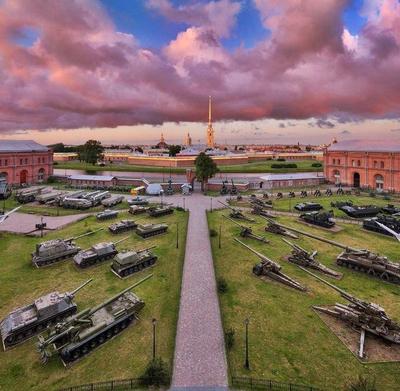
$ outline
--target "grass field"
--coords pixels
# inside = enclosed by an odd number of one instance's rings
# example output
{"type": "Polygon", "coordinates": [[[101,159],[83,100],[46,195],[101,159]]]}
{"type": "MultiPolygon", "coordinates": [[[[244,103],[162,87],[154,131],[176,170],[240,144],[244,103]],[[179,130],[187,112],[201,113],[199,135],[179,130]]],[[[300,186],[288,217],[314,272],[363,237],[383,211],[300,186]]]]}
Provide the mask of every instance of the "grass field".
{"type": "MultiPolygon", "coordinates": [[[[221,222],[223,228],[221,240],[222,248],[218,249],[218,237],[211,238],[217,279],[222,277],[227,281],[228,291],[220,294],[220,300],[224,329],[234,328],[235,332],[235,343],[231,351],[227,352],[230,374],[237,376],[249,376],[299,384],[313,385],[328,390],[341,390],[344,385],[356,380],[360,373],[371,379],[375,378],[378,390],[398,390],[398,379],[400,375],[400,363],[373,364],[363,365],[357,359],[337,338],[311,309],[311,305],[325,305],[344,301],[335,291],[322,284],[295,266],[284,261],[283,257],[290,252],[289,246],[278,236],[264,232],[265,220],[257,218],[257,224],[252,224],[254,231],[269,238],[271,244],[263,244],[252,239],[243,239],[246,243],[282,265],[284,272],[310,289],[305,294],[275,282],[266,282],[252,275],[252,266],[259,262],[257,257],[232,239],[239,235],[239,228],[220,216],[228,211],[216,211],[208,214],[209,226],[218,232],[221,222]],[[245,351],[244,338],[244,321],[248,316],[250,320],[249,329],[249,344],[250,372],[244,368],[245,351]]],[[[395,320],[400,321],[400,309],[399,305],[400,286],[392,285],[356,272],[336,266],[334,260],[340,249],[303,236],[295,242],[309,250],[319,249],[318,259],[326,265],[344,273],[343,280],[332,282],[350,293],[363,299],[379,303],[395,320]]],[[[399,261],[399,243],[391,238],[366,232],[357,226],[340,224],[343,230],[337,233],[331,233],[306,226],[290,217],[282,217],[277,220],[294,227],[339,241],[355,247],[365,247],[384,254],[395,260],[399,261]]]]}
{"type": "MultiPolygon", "coordinates": [[[[93,282],[78,293],[76,299],[79,310],[98,304],[152,272],[153,278],[136,288],[134,292],[145,301],[146,305],[140,316],[140,321],[75,364],[70,369],[65,369],[58,357],[53,357],[47,365],[43,366],[35,349],[36,337],[7,352],[0,351],[0,389],[9,391],[20,390],[53,390],[72,385],[140,376],[152,356],[152,318],[157,318],[157,354],[165,360],[171,369],[172,365],[179,301],[182,267],[183,263],[187,222],[187,212],[175,211],[173,215],[164,217],[160,220],[147,218],[143,221],[166,221],[170,226],[167,234],[145,240],[132,233],[113,236],[106,230],[76,241],[83,249],[101,241],[111,241],[129,235],[128,240],[117,245],[119,249],[140,248],[157,245],[155,252],[160,258],[152,270],[143,271],[125,280],[118,279],[110,270],[110,262],[83,271],[75,268],[71,260],[43,269],[34,269],[30,262],[30,254],[41,239],[0,233],[0,318],[4,317],[14,308],[31,303],[36,298],[54,290],[62,292],[73,289],[89,278],[93,278],[93,282]],[[176,226],[175,222],[179,222],[179,249],[176,249],[176,226]]],[[[70,237],[101,226],[107,227],[112,221],[98,223],[94,217],[90,218],[70,226],[56,233],[52,232],[45,238],[70,237]]],[[[125,218],[128,214],[119,217],[125,218]]]]}
{"type": "MultiPolygon", "coordinates": [[[[323,171],[323,167],[312,167],[312,164],[316,162],[315,160],[295,161],[297,168],[289,168],[275,169],[271,167],[272,164],[281,163],[289,163],[270,160],[268,161],[256,162],[247,164],[219,166],[219,172],[224,173],[283,173],[298,172],[323,171]]],[[[86,163],[76,162],[58,162],[58,164],[53,166],[56,169],[71,169],[91,171],[124,171],[133,172],[180,173],[186,173],[186,168],[171,168],[167,166],[163,167],[143,166],[139,166],[123,164],[118,164],[108,165],[103,167],[99,166],[94,166],[86,163]]]]}

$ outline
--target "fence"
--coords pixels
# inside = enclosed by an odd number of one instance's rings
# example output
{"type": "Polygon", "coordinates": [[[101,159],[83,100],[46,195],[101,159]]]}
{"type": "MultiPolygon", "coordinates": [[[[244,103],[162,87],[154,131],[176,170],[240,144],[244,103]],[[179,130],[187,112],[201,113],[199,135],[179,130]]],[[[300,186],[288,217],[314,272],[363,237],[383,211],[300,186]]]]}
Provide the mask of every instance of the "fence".
{"type": "Polygon", "coordinates": [[[61,389],[58,391],[98,391],[96,390],[106,391],[110,390],[114,391],[123,390],[131,390],[136,389],[141,387],[140,380],[136,378],[131,378],[133,379],[114,380],[102,382],[73,386],[61,389]]]}
{"type": "Polygon", "coordinates": [[[278,382],[270,380],[264,379],[260,379],[249,377],[231,377],[231,383],[232,387],[236,388],[257,389],[261,390],[286,391],[322,391],[322,390],[312,386],[300,385],[295,384],[278,382]]]}

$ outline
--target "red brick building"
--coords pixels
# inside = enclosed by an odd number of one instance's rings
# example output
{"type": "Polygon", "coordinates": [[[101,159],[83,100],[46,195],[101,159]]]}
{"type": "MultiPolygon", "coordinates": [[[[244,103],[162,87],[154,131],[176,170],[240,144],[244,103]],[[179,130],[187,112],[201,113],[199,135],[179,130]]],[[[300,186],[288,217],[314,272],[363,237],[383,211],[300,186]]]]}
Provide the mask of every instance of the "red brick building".
{"type": "Polygon", "coordinates": [[[400,144],[394,141],[390,142],[378,141],[353,140],[349,141],[345,141],[334,144],[325,151],[324,156],[324,173],[327,180],[331,183],[346,185],[356,187],[375,189],[379,191],[391,191],[400,192],[400,144]]]}
{"type": "Polygon", "coordinates": [[[53,173],[53,153],[50,149],[31,140],[0,140],[0,176],[5,177],[8,183],[12,185],[40,183],[47,180],[53,173]]]}

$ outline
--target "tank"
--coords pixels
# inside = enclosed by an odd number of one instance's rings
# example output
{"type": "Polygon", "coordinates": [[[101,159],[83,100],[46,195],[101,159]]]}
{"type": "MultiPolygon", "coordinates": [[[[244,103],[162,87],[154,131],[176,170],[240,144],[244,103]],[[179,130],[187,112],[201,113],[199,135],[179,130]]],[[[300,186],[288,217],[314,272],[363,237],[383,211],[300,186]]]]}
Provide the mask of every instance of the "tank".
{"type": "Polygon", "coordinates": [[[117,211],[107,209],[103,211],[96,214],[96,219],[101,221],[103,220],[112,219],[116,217],[117,217],[119,212],[117,211]]]}
{"type": "Polygon", "coordinates": [[[110,232],[114,234],[116,234],[128,231],[133,230],[137,227],[137,223],[133,220],[121,220],[120,222],[113,224],[108,227],[110,232]]]}
{"type": "Polygon", "coordinates": [[[229,216],[232,217],[230,218],[245,220],[243,221],[255,222],[255,220],[247,217],[247,216],[244,215],[240,209],[234,208],[227,204],[220,201],[218,201],[220,204],[230,209],[231,211],[229,216]]]}
{"type": "Polygon", "coordinates": [[[149,201],[143,197],[137,196],[133,198],[128,200],[128,204],[131,205],[135,205],[144,206],[149,204],[149,201]]]}
{"type": "Polygon", "coordinates": [[[372,231],[376,232],[390,236],[393,236],[391,232],[383,227],[379,224],[382,224],[391,230],[395,231],[396,233],[400,234],[400,219],[393,216],[383,215],[379,215],[375,217],[367,219],[364,219],[363,224],[363,228],[372,231]]]}
{"type": "Polygon", "coordinates": [[[350,200],[346,200],[348,201],[341,201],[331,202],[331,207],[342,208],[340,207],[347,206],[352,206],[353,204],[354,203],[350,200]]]}
{"type": "Polygon", "coordinates": [[[116,255],[111,266],[112,272],[121,278],[125,278],[135,273],[152,266],[157,260],[157,256],[153,254],[152,249],[156,247],[154,246],[140,250],[136,251],[133,250],[120,252],[116,255]]]}
{"type": "Polygon", "coordinates": [[[86,268],[113,258],[118,252],[115,245],[129,238],[126,237],[116,242],[103,242],[95,244],[88,249],[80,251],[75,255],[73,259],[76,266],[80,268],[86,268]]]}
{"type": "Polygon", "coordinates": [[[1,321],[0,326],[1,336],[4,350],[8,349],[23,342],[40,333],[47,327],[77,312],[77,306],[73,301],[75,294],[92,280],[90,279],[71,292],[61,293],[57,291],[49,293],[37,299],[31,304],[14,310],[1,321]]]}
{"type": "Polygon", "coordinates": [[[158,235],[167,232],[168,226],[167,224],[161,223],[159,224],[138,224],[137,228],[136,229],[136,233],[143,238],[146,238],[158,235]]]}
{"type": "Polygon", "coordinates": [[[70,365],[86,356],[96,348],[102,345],[124,331],[125,329],[139,320],[138,315],[143,308],[145,304],[140,298],[130,291],[137,286],[151,277],[153,275],[149,275],[138,282],[132,285],[98,305],[92,308],[88,308],[76,314],[69,317],[52,327],[38,338],[37,348],[43,364],[47,363],[52,356],[59,356],[65,366],[70,365]]]}
{"type": "Polygon", "coordinates": [[[332,219],[333,215],[332,212],[323,212],[313,211],[315,212],[310,212],[299,215],[300,219],[310,224],[311,224],[326,228],[332,228],[335,224],[335,223],[332,219]]]}
{"type": "Polygon", "coordinates": [[[294,210],[295,209],[299,211],[305,211],[303,212],[310,211],[318,211],[324,208],[320,205],[320,204],[312,202],[305,202],[303,203],[299,203],[294,206],[294,210]]]}
{"type": "Polygon", "coordinates": [[[150,217],[158,217],[168,215],[173,213],[174,212],[174,208],[170,206],[160,206],[156,207],[150,207],[147,212],[150,217]]]}
{"type": "Polygon", "coordinates": [[[142,214],[147,212],[148,208],[148,207],[145,206],[133,205],[129,207],[129,213],[133,215],[142,214]]]}
{"type": "Polygon", "coordinates": [[[298,236],[286,229],[281,226],[274,221],[270,219],[266,219],[268,220],[268,224],[265,228],[265,231],[268,232],[293,238],[294,239],[298,239],[298,236]]]}
{"type": "Polygon", "coordinates": [[[396,206],[392,204],[388,204],[388,205],[382,208],[382,212],[386,213],[387,214],[393,215],[394,214],[399,214],[400,212],[400,207],[396,207],[396,206]]]}
{"type": "Polygon", "coordinates": [[[347,206],[346,205],[339,208],[341,210],[349,216],[355,218],[359,218],[372,217],[377,215],[381,211],[380,207],[373,205],[355,206],[357,205],[347,206]]]}
{"type": "Polygon", "coordinates": [[[264,237],[254,234],[252,229],[251,227],[247,227],[243,225],[240,224],[234,220],[224,215],[222,216],[229,220],[235,224],[240,227],[241,231],[240,232],[240,236],[254,239],[264,243],[269,243],[269,241],[264,237]]]}
{"type": "Polygon", "coordinates": [[[74,240],[91,235],[102,230],[102,228],[97,230],[93,231],[74,237],[66,239],[55,239],[36,244],[35,252],[32,253],[32,263],[34,266],[39,268],[51,265],[72,257],[82,249],[75,244],[74,240]]]}
{"type": "Polygon", "coordinates": [[[114,206],[123,202],[124,198],[124,196],[111,196],[113,197],[106,198],[101,201],[101,204],[105,207],[110,207],[114,206]]]}

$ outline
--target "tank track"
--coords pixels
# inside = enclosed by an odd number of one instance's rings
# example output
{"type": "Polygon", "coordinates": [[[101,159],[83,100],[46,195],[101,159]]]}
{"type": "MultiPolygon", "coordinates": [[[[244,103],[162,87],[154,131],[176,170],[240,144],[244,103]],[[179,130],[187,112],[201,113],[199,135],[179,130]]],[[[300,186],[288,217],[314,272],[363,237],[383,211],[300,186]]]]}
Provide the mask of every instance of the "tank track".
{"type": "Polygon", "coordinates": [[[91,336],[87,340],[81,341],[75,346],[71,349],[65,348],[61,350],[60,354],[62,361],[65,366],[70,365],[77,361],[81,358],[85,356],[95,349],[99,347],[119,334],[126,328],[132,324],[137,318],[135,314],[131,314],[120,319],[116,322],[106,327],[106,328],[91,336]]]}
{"type": "Polygon", "coordinates": [[[77,306],[75,305],[65,311],[44,320],[38,323],[32,328],[28,327],[24,329],[21,329],[18,333],[8,336],[2,341],[4,350],[6,350],[18,345],[21,343],[26,341],[36,335],[39,334],[45,330],[48,325],[54,325],[59,322],[68,317],[75,314],[77,311],[77,306]]]}
{"type": "Polygon", "coordinates": [[[102,256],[97,257],[86,262],[80,264],[76,264],[77,267],[82,269],[86,269],[87,268],[111,259],[119,252],[116,250],[111,253],[106,254],[102,256]]]}
{"type": "Polygon", "coordinates": [[[126,268],[119,271],[115,270],[112,266],[112,272],[122,279],[126,278],[135,273],[148,268],[152,266],[156,263],[157,259],[157,256],[153,256],[153,257],[148,259],[145,261],[138,264],[127,267],[126,268]]]}
{"type": "Polygon", "coordinates": [[[62,256],[51,259],[43,260],[36,260],[38,261],[32,260],[33,265],[38,268],[43,268],[70,258],[77,254],[80,250],[79,249],[71,252],[62,256]]]}
{"type": "Polygon", "coordinates": [[[143,233],[144,234],[139,233],[137,234],[143,238],[147,238],[161,234],[166,232],[167,230],[167,228],[161,228],[163,229],[158,229],[151,232],[143,233]]]}

